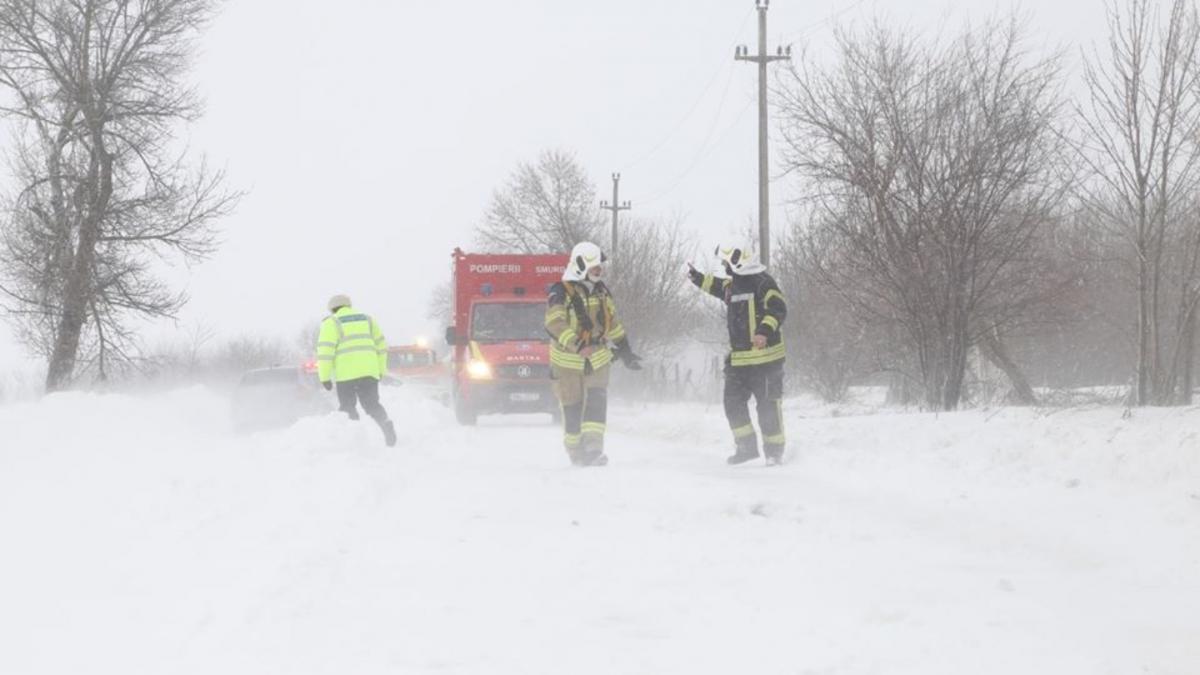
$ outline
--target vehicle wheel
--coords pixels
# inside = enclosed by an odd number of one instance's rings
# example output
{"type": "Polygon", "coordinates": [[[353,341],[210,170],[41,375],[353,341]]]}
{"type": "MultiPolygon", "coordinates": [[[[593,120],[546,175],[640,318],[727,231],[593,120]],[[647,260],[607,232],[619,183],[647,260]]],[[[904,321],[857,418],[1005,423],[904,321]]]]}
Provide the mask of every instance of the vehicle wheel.
{"type": "Polygon", "coordinates": [[[477,422],[477,413],[469,404],[461,400],[455,401],[455,416],[459,424],[464,425],[475,425],[477,422]]]}

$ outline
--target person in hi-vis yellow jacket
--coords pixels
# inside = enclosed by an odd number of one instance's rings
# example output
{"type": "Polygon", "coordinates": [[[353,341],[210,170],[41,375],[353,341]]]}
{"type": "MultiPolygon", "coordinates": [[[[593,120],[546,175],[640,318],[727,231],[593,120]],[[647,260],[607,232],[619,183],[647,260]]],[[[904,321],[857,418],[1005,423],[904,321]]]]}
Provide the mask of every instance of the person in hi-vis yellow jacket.
{"type": "Polygon", "coordinates": [[[358,420],[357,403],[361,403],[364,410],[382,428],[387,446],[395,446],[396,440],[394,425],[379,400],[379,383],[386,371],[387,359],[387,344],[378,324],[371,316],[353,309],[347,295],[334,295],[327,304],[331,314],[322,322],[316,347],[319,380],[327,391],[333,389],[335,380],[340,409],[354,420],[358,420]]]}

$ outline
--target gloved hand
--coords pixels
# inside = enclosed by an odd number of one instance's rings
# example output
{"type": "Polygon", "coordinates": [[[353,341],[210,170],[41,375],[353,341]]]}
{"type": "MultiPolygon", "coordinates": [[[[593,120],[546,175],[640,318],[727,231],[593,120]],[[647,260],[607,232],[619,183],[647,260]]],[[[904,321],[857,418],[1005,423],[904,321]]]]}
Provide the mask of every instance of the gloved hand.
{"type": "Polygon", "coordinates": [[[696,269],[692,262],[686,262],[688,278],[694,281],[703,281],[704,275],[696,269]]]}
{"type": "Polygon", "coordinates": [[[333,383],[330,381],[322,381],[322,387],[327,391],[331,391],[333,388],[333,383]]]}
{"type": "Polygon", "coordinates": [[[626,337],[623,337],[619,340],[615,341],[614,346],[613,353],[625,366],[631,370],[641,370],[640,361],[642,358],[633,353],[630,343],[626,337]]]}
{"type": "Polygon", "coordinates": [[[631,351],[625,350],[620,353],[620,358],[623,364],[630,370],[638,371],[642,369],[640,364],[641,358],[631,351]]]}

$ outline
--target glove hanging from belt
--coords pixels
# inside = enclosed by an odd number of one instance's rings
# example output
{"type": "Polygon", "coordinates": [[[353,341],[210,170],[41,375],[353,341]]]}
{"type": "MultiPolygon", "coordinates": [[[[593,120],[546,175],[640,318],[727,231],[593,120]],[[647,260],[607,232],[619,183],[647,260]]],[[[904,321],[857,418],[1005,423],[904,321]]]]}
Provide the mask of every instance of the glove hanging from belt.
{"type": "Polygon", "coordinates": [[[617,358],[630,370],[641,370],[641,357],[637,356],[633,351],[627,337],[624,336],[614,342],[613,354],[617,358]]]}

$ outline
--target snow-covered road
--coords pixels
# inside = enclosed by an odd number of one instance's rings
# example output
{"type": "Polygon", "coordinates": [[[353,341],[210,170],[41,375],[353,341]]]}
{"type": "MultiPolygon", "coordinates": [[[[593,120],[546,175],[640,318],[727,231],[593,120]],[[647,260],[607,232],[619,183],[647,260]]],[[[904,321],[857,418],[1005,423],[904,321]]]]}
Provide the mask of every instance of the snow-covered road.
{"type": "Polygon", "coordinates": [[[404,427],[400,448],[384,448],[375,427],[330,417],[308,419],[286,430],[239,437],[229,434],[224,400],[197,388],[148,399],[76,393],[0,409],[0,673],[617,673],[1200,673],[1200,410],[1146,410],[1122,420],[1120,409],[967,412],[950,415],[831,416],[833,410],[800,400],[787,407],[792,461],[780,468],[724,466],[728,435],[718,406],[616,406],[605,469],[571,469],[558,446],[558,431],[541,419],[484,418],[479,428],[456,427],[442,407],[392,390],[385,402],[404,427]]]}

